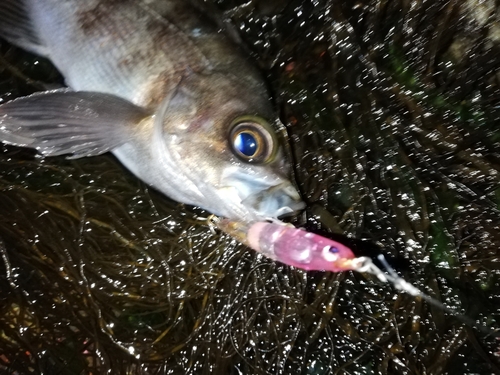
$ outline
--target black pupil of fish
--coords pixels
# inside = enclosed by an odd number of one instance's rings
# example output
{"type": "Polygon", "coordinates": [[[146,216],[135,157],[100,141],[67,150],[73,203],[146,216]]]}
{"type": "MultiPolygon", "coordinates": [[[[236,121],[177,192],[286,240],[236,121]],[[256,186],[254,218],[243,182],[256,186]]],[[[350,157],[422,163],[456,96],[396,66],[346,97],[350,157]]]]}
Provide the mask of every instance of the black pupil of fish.
{"type": "Polygon", "coordinates": [[[235,136],[234,144],[235,148],[242,154],[248,157],[251,157],[255,155],[258,146],[255,137],[249,133],[243,132],[235,136]]]}
{"type": "Polygon", "coordinates": [[[339,252],[339,249],[336,247],[332,246],[329,248],[329,252],[331,253],[335,253],[334,254],[339,252]]]}

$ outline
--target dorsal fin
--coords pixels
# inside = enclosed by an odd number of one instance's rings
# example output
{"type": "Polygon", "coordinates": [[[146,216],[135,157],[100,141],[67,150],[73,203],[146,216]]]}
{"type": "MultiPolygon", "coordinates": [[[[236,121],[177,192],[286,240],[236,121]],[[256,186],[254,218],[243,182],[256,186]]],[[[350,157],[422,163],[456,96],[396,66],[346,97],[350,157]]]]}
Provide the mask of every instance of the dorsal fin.
{"type": "Polygon", "coordinates": [[[45,50],[37,35],[36,29],[29,14],[28,2],[25,0],[2,0],[0,3],[0,36],[9,42],[13,44],[40,55],[46,55],[45,50]]]}

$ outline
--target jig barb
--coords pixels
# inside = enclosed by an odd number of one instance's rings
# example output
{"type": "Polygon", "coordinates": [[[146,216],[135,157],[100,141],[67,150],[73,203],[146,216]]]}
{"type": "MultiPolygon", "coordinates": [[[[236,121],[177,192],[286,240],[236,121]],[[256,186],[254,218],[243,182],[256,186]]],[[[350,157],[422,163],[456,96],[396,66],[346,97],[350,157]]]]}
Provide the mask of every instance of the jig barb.
{"type": "Polygon", "coordinates": [[[368,273],[374,275],[382,282],[391,284],[395,289],[406,293],[414,297],[422,298],[430,304],[439,308],[471,327],[473,327],[481,332],[494,337],[500,337],[498,329],[477,324],[474,320],[447,306],[436,299],[424,293],[419,289],[399,276],[387,262],[383,255],[379,255],[377,258],[386,270],[387,273],[383,272],[380,268],[375,265],[370,258],[362,257],[352,259],[351,264],[352,270],[362,273],[368,273]]]}

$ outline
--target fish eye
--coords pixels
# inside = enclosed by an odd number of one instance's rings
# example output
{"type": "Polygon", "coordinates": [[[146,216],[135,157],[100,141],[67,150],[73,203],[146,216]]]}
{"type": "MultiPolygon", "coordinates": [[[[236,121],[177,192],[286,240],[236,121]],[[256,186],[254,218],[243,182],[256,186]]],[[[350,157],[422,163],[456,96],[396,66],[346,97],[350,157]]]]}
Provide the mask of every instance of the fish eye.
{"type": "Polygon", "coordinates": [[[257,153],[258,149],[257,142],[258,142],[257,138],[251,132],[245,131],[237,133],[234,139],[234,146],[236,150],[245,156],[251,158],[257,153]]]}
{"type": "Polygon", "coordinates": [[[274,157],[277,143],[275,134],[270,125],[263,119],[255,117],[242,117],[234,120],[231,130],[229,140],[231,148],[236,155],[244,161],[251,163],[266,163],[271,161],[274,157]]]}

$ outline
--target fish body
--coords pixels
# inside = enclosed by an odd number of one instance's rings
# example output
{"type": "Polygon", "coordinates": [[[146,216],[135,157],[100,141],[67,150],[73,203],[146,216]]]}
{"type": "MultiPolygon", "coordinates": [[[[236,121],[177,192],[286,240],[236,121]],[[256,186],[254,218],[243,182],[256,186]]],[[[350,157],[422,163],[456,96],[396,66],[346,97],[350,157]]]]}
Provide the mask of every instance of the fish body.
{"type": "Polygon", "coordinates": [[[72,157],[92,156],[110,151],[134,174],[171,198],[180,202],[201,207],[215,214],[236,220],[252,221],[274,217],[303,208],[299,195],[289,178],[290,170],[279,134],[280,126],[260,74],[239,50],[230,34],[222,32],[222,23],[203,12],[199,2],[183,0],[5,0],[0,5],[0,36],[12,43],[49,58],[64,76],[69,89],[45,92],[14,100],[0,106],[0,140],[6,143],[37,149],[42,155],[51,156],[68,154],[72,157]]]}

